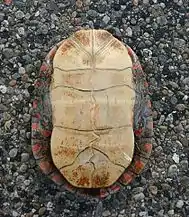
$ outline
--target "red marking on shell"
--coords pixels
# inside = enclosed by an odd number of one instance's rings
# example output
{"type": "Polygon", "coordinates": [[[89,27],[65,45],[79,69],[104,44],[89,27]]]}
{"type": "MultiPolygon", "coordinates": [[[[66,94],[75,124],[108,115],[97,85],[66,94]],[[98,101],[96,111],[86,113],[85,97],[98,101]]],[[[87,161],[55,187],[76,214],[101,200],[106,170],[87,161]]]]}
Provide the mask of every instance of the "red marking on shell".
{"type": "Polygon", "coordinates": [[[42,118],[40,117],[42,116],[38,113],[37,113],[32,116],[38,119],[42,118]]]}
{"type": "Polygon", "coordinates": [[[40,87],[41,85],[41,83],[38,79],[34,84],[35,87],[40,87]]]}
{"type": "Polygon", "coordinates": [[[100,198],[104,198],[108,196],[109,194],[108,190],[104,189],[100,189],[100,198]]]}
{"type": "Polygon", "coordinates": [[[41,149],[41,145],[38,143],[36,143],[36,144],[32,146],[32,150],[34,153],[39,151],[41,149]]]}
{"type": "Polygon", "coordinates": [[[35,130],[39,128],[39,124],[37,123],[32,123],[32,129],[35,130]]]}
{"type": "Polygon", "coordinates": [[[144,84],[144,85],[146,88],[150,85],[147,84],[149,83],[145,81],[144,84]]]}
{"type": "Polygon", "coordinates": [[[151,152],[152,148],[152,144],[148,143],[144,144],[144,149],[147,153],[151,152]]]}
{"type": "Polygon", "coordinates": [[[40,72],[41,71],[43,72],[47,70],[47,65],[46,64],[42,64],[40,68],[40,72]]]}
{"type": "Polygon", "coordinates": [[[148,100],[147,105],[150,109],[152,105],[151,106],[151,102],[152,101],[148,100]]]}
{"type": "Polygon", "coordinates": [[[64,181],[62,176],[63,175],[56,173],[52,175],[51,178],[55,183],[59,185],[63,183],[63,181],[64,181]]]}
{"type": "Polygon", "coordinates": [[[47,161],[40,161],[39,165],[40,169],[44,172],[43,173],[47,174],[51,172],[53,168],[53,164],[47,161]]]}
{"type": "Polygon", "coordinates": [[[142,129],[134,130],[134,134],[137,136],[140,136],[142,133],[143,129],[141,128],[142,129]]]}
{"type": "Polygon", "coordinates": [[[12,2],[12,0],[4,0],[4,4],[9,6],[12,2]]]}
{"type": "Polygon", "coordinates": [[[129,56],[133,57],[131,56],[133,56],[133,52],[131,48],[128,47],[128,52],[129,56]]]}
{"type": "Polygon", "coordinates": [[[135,175],[129,172],[125,172],[122,176],[122,181],[125,185],[126,184],[130,183],[133,179],[134,177],[133,176],[135,175]]]}
{"type": "Polygon", "coordinates": [[[38,104],[37,100],[34,100],[33,103],[33,108],[36,109],[38,105],[38,104]]]}
{"type": "Polygon", "coordinates": [[[48,54],[46,58],[52,60],[56,53],[57,49],[56,47],[53,47],[48,54]]]}
{"type": "Polygon", "coordinates": [[[112,185],[111,188],[112,191],[115,192],[116,192],[120,190],[120,186],[118,185],[112,185]]]}
{"type": "Polygon", "coordinates": [[[51,135],[51,131],[45,130],[42,131],[43,136],[48,137],[51,135]]]}
{"type": "Polygon", "coordinates": [[[132,68],[134,69],[132,70],[134,70],[138,69],[139,71],[139,69],[142,70],[142,66],[139,64],[134,64],[132,68]]]}

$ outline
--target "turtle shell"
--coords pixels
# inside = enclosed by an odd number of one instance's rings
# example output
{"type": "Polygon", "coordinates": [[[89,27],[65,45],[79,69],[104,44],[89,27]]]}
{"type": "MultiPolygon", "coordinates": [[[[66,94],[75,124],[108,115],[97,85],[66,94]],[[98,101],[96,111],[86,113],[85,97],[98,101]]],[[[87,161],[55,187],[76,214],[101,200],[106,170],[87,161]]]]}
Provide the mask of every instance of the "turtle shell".
{"type": "Polygon", "coordinates": [[[141,172],[148,160],[151,153],[153,124],[152,120],[151,105],[148,93],[148,89],[145,75],[137,57],[133,50],[127,44],[126,46],[107,31],[103,30],[81,30],[76,32],[67,39],[57,44],[48,54],[40,69],[39,77],[35,84],[35,98],[33,102],[32,131],[32,149],[34,156],[43,172],[51,178],[54,182],[68,190],[82,194],[96,196],[103,198],[117,191],[123,186],[127,185],[141,172]]]}

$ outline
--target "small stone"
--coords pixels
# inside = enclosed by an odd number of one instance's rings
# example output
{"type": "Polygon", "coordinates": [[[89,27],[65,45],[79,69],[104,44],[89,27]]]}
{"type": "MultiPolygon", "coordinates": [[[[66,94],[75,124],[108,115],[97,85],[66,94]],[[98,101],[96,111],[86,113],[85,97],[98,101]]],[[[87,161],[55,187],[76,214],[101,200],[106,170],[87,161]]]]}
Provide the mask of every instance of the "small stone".
{"type": "Polygon", "coordinates": [[[19,10],[20,11],[16,11],[15,15],[17,19],[22,19],[24,17],[24,13],[23,12],[19,10]]]}
{"type": "Polygon", "coordinates": [[[27,165],[26,164],[22,164],[19,169],[21,173],[25,173],[27,170],[27,165]]]}
{"type": "Polygon", "coordinates": [[[148,217],[148,212],[144,211],[140,211],[142,212],[139,212],[139,216],[142,217],[148,217]]]}
{"type": "Polygon", "coordinates": [[[21,35],[25,35],[25,31],[23,27],[19,27],[21,28],[18,28],[18,34],[21,35]]]}
{"type": "Polygon", "coordinates": [[[175,108],[179,111],[184,111],[186,108],[187,107],[183,104],[177,104],[175,108]]]}
{"type": "Polygon", "coordinates": [[[129,26],[126,30],[126,34],[130,37],[132,37],[132,30],[129,26]]]}
{"type": "Polygon", "coordinates": [[[21,156],[21,162],[25,162],[29,160],[29,154],[27,153],[22,153],[21,156]]]}
{"type": "Polygon", "coordinates": [[[183,200],[178,200],[176,204],[177,209],[178,208],[182,208],[184,204],[183,200]]]}
{"type": "Polygon", "coordinates": [[[87,14],[92,18],[98,17],[97,16],[97,12],[94,10],[88,10],[87,14]]]}
{"type": "Polygon", "coordinates": [[[156,186],[153,185],[149,186],[149,188],[150,192],[154,195],[156,195],[158,191],[158,188],[156,186]]]}
{"type": "Polygon", "coordinates": [[[105,15],[102,20],[104,20],[102,21],[106,24],[108,24],[110,20],[110,17],[107,15],[105,15]]]}
{"type": "Polygon", "coordinates": [[[9,48],[5,48],[4,50],[3,48],[3,53],[6,59],[9,59],[13,57],[14,55],[14,54],[13,50],[9,48]]]}
{"type": "Polygon", "coordinates": [[[175,163],[179,163],[179,155],[178,155],[175,153],[174,152],[172,159],[173,159],[175,163]]]}
{"type": "Polygon", "coordinates": [[[17,156],[18,150],[17,148],[14,148],[10,150],[9,154],[10,158],[15,158],[17,156]]]}
{"type": "Polygon", "coordinates": [[[182,160],[180,163],[181,170],[183,171],[187,171],[188,169],[188,161],[186,160],[182,160]]]}
{"type": "Polygon", "coordinates": [[[158,125],[162,125],[162,123],[163,123],[165,119],[165,115],[161,115],[159,120],[158,125]]]}
{"type": "Polygon", "coordinates": [[[18,69],[19,74],[25,74],[25,68],[23,67],[19,67],[19,71],[18,69]]]}
{"type": "Polygon", "coordinates": [[[76,6],[79,8],[81,8],[83,4],[84,3],[80,0],[77,0],[76,2],[76,6]]]}
{"type": "Polygon", "coordinates": [[[133,196],[133,197],[135,201],[140,201],[144,199],[145,197],[146,196],[142,193],[140,193],[133,196]]]}
{"type": "Polygon", "coordinates": [[[172,96],[170,100],[173,105],[177,104],[178,100],[176,97],[177,96],[172,96]]]}
{"type": "Polygon", "coordinates": [[[168,211],[168,215],[170,216],[174,215],[174,210],[173,209],[168,211]]]}
{"type": "Polygon", "coordinates": [[[0,85],[0,92],[4,94],[7,92],[7,87],[4,85],[0,85]]]}
{"type": "Polygon", "coordinates": [[[16,85],[17,81],[13,79],[14,80],[12,80],[9,82],[9,86],[13,86],[12,87],[16,85]]]}
{"type": "Polygon", "coordinates": [[[39,214],[39,216],[43,216],[45,213],[46,212],[46,208],[45,207],[41,207],[38,212],[39,214]]]}
{"type": "Polygon", "coordinates": [[[103,217],[107,217],[111,215],[110,211],[108,210],[107,210],[102,213],[103,217]]]}
{"type": "Polygon", "coordinates": [[[182,176],[180,179],[180,181],[183,186],[183,187],[188,188],[189,186],[189,177],[185,176],[182,176]]]}
{"type": "Polygon", "coordinates": [[[178,170],[177,165],[174,164],[170,166],[168,170],[168,175],[169,177],[173,177],[173,176],[177,175],[178,170]]]}
{"type": "Polygon", "coordinates": [[[182,81],[185,85],[189,84],[189,77],[187,77],[182,81]]]}
{"type": "Polygon", "coordinates": [[[26,123],[30,121],[31,117],[31,115],[29,114],[24,114],[23,117],[24,122],[26,122],[26,123]]]}
{"type": "Polygon", "coordinates": [[[17,212],[13,210],[12,213],[13,217],[15,217],[19,216],[18,212],[17,212]]]}

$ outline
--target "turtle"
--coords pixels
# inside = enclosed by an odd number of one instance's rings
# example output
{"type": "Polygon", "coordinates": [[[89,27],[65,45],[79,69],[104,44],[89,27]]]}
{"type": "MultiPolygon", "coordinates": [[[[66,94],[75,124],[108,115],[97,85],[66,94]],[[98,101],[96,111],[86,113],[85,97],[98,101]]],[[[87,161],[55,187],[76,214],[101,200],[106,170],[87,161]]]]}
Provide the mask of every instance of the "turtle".
{"type": "Polygon", "coordinates": [[[61,188],[79,195],[104,199],[110,195],[119,191],[134,180],[143,170],[150,157],[152,149],[153,125],[151,100],[146,76],[137,56],[131,47],[117,38],[108,31],[103,29],[80,29],[58,43],[52,48],[45,58],[40,68],[39,73],[34,85],[34,92],[31,134],[31,142],[33,155],[38,165],[42,172],[61,188]]]}

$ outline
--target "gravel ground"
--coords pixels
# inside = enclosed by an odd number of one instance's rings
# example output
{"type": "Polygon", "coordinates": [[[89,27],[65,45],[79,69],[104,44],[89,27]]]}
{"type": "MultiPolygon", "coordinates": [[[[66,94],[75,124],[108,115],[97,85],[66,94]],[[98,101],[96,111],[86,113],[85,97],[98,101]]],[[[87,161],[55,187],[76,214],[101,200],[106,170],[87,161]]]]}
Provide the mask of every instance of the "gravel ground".
{"type": "Polygon", "coordinates": [[[11,5],[0,4],[0,64],[1,68],[0,75],[0,216],[13,217],[21,216],[32,217],[44,216],[55,217],[91,217],[96,208],[96,202],[85,200],[65,191],[60,191],[57,186],[40,172],[31,153],[30,134],[31,100],[34,80],[37,76],[41,62],[51,47],[77,29],[83,27],[102,28],[107,29],[117,37],[129,45],[135,50],[141,61],[147,74],[153,103],[154,130],[153,151],[150,161],[141,175],[123,191],[103,201],[102,217],[110,217],[162,217],[185,217],[189,216],[189,95],[189,0],[141,0],[137,1],[123,0],[66,0],[62,1],[42,0],[38,1],[28,0],[15,0],[11,5]]]}

